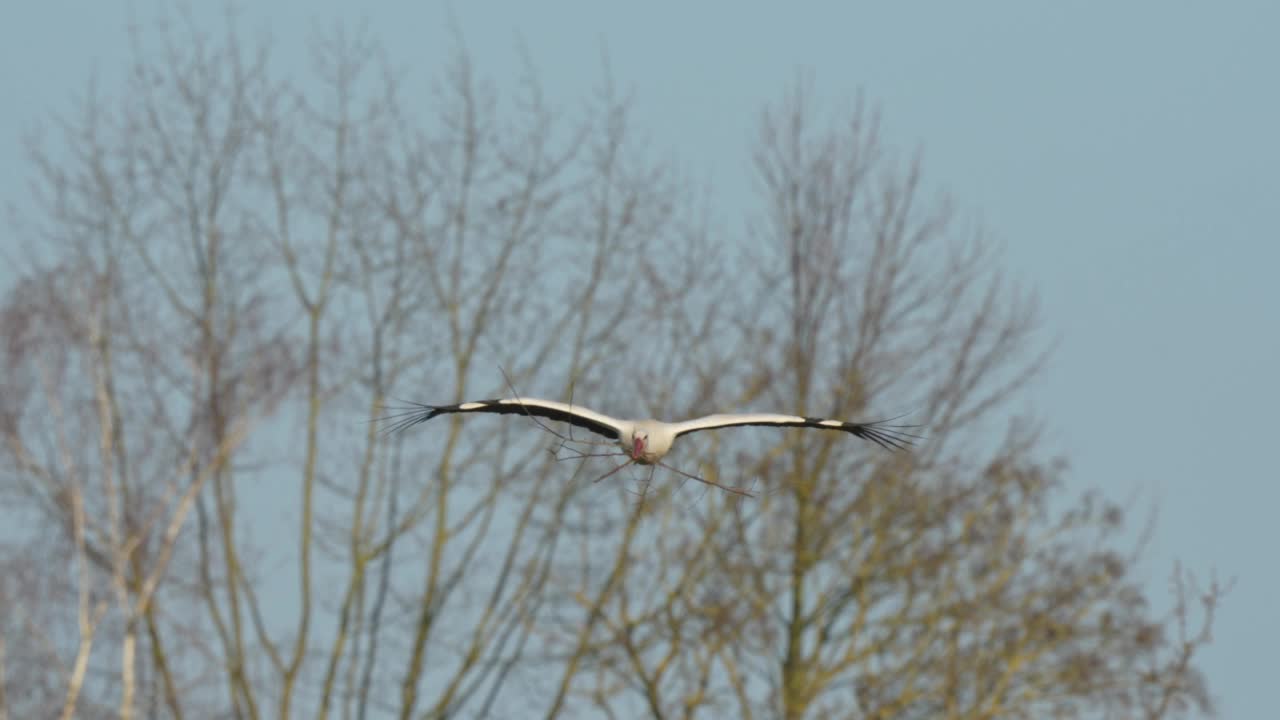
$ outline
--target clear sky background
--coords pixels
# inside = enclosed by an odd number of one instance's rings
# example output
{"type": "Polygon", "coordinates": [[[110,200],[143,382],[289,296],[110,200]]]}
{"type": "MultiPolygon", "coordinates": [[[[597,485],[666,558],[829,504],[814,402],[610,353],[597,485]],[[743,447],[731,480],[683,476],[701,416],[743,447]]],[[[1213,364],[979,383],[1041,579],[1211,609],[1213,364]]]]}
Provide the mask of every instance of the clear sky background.
{"type": "MultiPolygon", "coordinates": [[[[1219,615],[1214,643],[1202,657],[1224,718],[1275,718],[1280,645],[1280,472],[1277,468],[1280,349],[1280,2],[1112,2],[822,3],[664,2],[457,2],[452,11],[479,69],[506,90],[519,75],[518,43],[524,42],[552,99],[578,100],[599,81],[605,49],[618,85],[634,93],[636,126],[710,187],[725,218],[745,218],[753,195],[747,171],[759,109],[778,98],[800,71],[809,74],[816,96],[831,108],[849,103],[859,90],[882,109],[885,140],[902,150],[923,149],[925,174],[1004,244],[1009,275],[1040,294],[1047,327],[1061,342],[1046,375],[1025,396],[1024,404],[1047,421],[1049,446],[1070,459],[1075,488],[1104,487],[1110,497],[1159,506],[1147,571],[1155,600],[1167,598],[1166,577],[1176,559],[1205,577],[1210,570],[1237,582],[1219,615]]],[[[129,56],[127,24],[153,19],[158,3],[8,3],[0,32],[0,202],[23,204],[30,172],[20,138],[83,91],[95,67],[105,88],[120,78],[129,56]]],[[[436,0],[405,3],[289,2],[246,4],[241,13],[246,30],[268,30],[278,42],[277,70],[307,77],[305,42],[314,27],[363,20],[395,64],[422,68],[416,78],[432,78],[452,46],[448,6],[436,0]]],[[[198,11],[216,29],[221,11],[198,11]]],[[[0,244],[13,242],[6,226],[0,244]]]]}

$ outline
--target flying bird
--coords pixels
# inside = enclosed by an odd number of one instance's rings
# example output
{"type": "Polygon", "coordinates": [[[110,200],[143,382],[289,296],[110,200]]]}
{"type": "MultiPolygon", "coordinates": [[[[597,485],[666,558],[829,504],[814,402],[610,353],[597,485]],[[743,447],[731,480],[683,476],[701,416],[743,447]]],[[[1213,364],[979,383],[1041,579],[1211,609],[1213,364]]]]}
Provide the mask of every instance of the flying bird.
{"type": "Polygon", "coordinates": [[[651,419],[639,420],[617,419],[580,406],[532,398],[505,398],[440,406],[412,403],[401,413],[384,419],[397,420],[388,431],[401,431],[441,415],[456,413],[475,413],[518,414],[568,423],[617,442],[632,462],[644,465],[658,464],[680,436],[699,431],[731,427],[755,426],[800,427],[843,431],[872,442],[888,450],[902,450],[921,437],[903,430],[914,426],[890,425],[891,420],[861,423],[781,414],[754,413],[740,414],[716,414],[679,422],[665,422],[651,419]]]}

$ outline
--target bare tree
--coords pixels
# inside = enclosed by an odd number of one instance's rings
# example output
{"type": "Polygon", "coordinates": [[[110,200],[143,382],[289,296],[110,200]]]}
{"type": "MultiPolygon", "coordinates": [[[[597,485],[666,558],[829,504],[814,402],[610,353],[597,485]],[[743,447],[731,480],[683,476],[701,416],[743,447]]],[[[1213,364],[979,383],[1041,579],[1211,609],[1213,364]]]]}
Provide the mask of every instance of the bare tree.
{"type": "MultiPolygon", "coordinates": [[[[118,715],[129,718],[136,713],[140,642],[146,647],[145,673],[171,715],[182,716],[181,685],[169,657],[173,646],[210,628],[185,612],[169,616],[158,591],[178,553],[181,571],[169,599],[182,608],[191,603],[189,567],[211,578],[206,543],[181,542],[194,510],[204,539],[205,497],[212,493],[224,531],[225,560],[235,578],[234,501],[229,466],[257,421],[271,413],[289,385],[293,364],[282,323],[271,320],[260,255],[241,231],[243,194],[233,188],[249,137],[248,94],[262,91],[260,59],[248,65],[235,47],[218,54],[199,41],[192,48],[167,47],[166,64],[136,67],[130,82],[137,92],[117,108],[90,94],[78,119],[60,124],[73,160],[64,163],[33,143],[41,213],[33,226],[53,261],[32,253],[32,265],[5,309],[8,377],[27,391],[5,396],[4,436],[14,490],[30,500],[29,510],[66,528],[78,567],[80,635],[63,716],[84,716],[77,702],[99,619],[118,626],[118,715]],[[221,77],[204,73],[224,59],[232,62],[221,77]]],[[[222,617],[212,605],[209,619],[222,630],[222,617]]]]}
{"type": "MultiPolygon", "coordinates": [[[[79,637],[51,639],[45,657],[67,663],[56,693],[34,704],[84,716],[96,707],[175,716],[452,715],[465,706],[492,708],[531,644],[564,512],[583,485],[565,481],[543,438],[519,441],[513,428],[473,443],[453,424],[442,443],[406,448],[371,424],[395,386],[413,385],[461,398],[487,374],[490,393],[503,389],[502,367],[520,387],[598,387],[604,359],[637,321],[622,302],[641,280],[606,281],[669,220],[674,186],[629,147],[625,105],[606,87],[571,124],[546,105],[531,68],[509,116],[460,52],[432,94],[434,118],[414,117],[400,96],[401,75],[379,58],[368,37],[339,30],[318,36],[312,51],[318,82],[306,89],[274,76],[266,46],[242,47],[235,32],[212,36],[188,26],[161,34],[158,50],[138,44],[127,100],[115,104],[93,94],[51,142],[32,142],[41,199],[27,272],[5,306],[6,393],[3,404],[7,491],[22,501],[12,511],[38,522],[57,520],[59,557],[82,570],[63,611],[81,619],[79,637]],[[295,543],[260,542],[282,513],[296,529],[295,543]],[[280,597],[277,566],[296,573],[295,589],[280,597]],[[294,472],[296,495],[277,489],[294,472]],[[85,676],[113,679],[89,688],[85,676]]],[[[6,658],[27,645],[6,643],[6,658]]]]}
{"type": "Polygon", "coordinates": [[[995,252],[959,231],[945,205],[926,201],[918,165],[888,155],[866,110],[822,129],[801,95],[766,113],[757,161],[764,208],[749,243],[724,244],[686,182],[659,163],[630,126],[628,104],[607,80],[583,106],[566,112],[546,99],[530,62],[513,97],[498,95],[461,50],[428,89],[393,67],[368,35],[339,28],[314,37],[310,78],[280,78],[265,42],[244,47],[234,24],[212,36],[183,17],[150,48],[139,34],[126,94],[117,102],[91,91],[74,115],[31,144],[37,199],[21,230],[31,246],[25,269],[0,306],[0,481],[5,527],[24,528],[0,547],[0,601],[21,611],[0,615],[0,712],[15,716],[313,717],[668,716],[1016,717],[1142,711],[1155,718],[1209,705],[1192,656],[1208,636],[1185,624],[1153,618],[1116,542],[1121,514],[1098,497],[1064,510],[1059,466],[1041,455],[1032,424],[997,422],[1042,358],[1033,304],[1001,283],[995,252]],[[387,435],[372,420],[397,395],[458,401],[512,390],[660,416],[749,407],[845,417],[912,407],[928,438],[912,454],[878,454],[823,433],[752,431],[711,435],[680,448],[686,471],[760,491],[751,502],[673,476],[625,471],[595,485],[607,464],[555,458],[558,441],[529,419],[443,418],[416,433],[387,435]]]}
{"type": "Polygon", "coordinates": [[[724,343],[725,326],[692,316],[671,325],[667,364],[658,374],[700,379],[663,406],[673,416],[694,414],[730,404],[821,416],[858,418],[905,406],[928,438],[909,454],[872,453],[838,433],[746,431],[717,440],[701,462],[710,477],[760,478],[760,502],[712,496],[704,503],[667,505],[647,541],[635,540],[633,521],[614,542],[613,571],[567,569],[565,582],[578,582],[580,609],[566,625],[581,627],[571,658],[591,661],[564,673],[585,705],[623,717],[643,708],[651,717],[1012,717],[1169,716],[1187,709],[1209,712],[1209,694],[1189,659],[1204,642],[1221,587],[1193,593],[1177,586],[1178,612],[1169,620],[1153,616],[1133,572],[1136,556],[1120,551],[1123,514],[1118,506],[1090,494],[1073,506],[1062,496],[1063,465],[1038,451],[1034,422],[1015,417],[1004,431],[995,421],[1045,357],[1032,299],[1007,287],[990,246],[958,228],[946,203],[928,200],[917,161],[897,161],[878,139],[878,116],[862,107],[824,127],[802,89],[764,114],[756,159],[763,211],[755,227],[758,258],[738,270],[736,342],[724,343]],[[1201,629],[1188,628],[1200,597],[1201,629]]]}

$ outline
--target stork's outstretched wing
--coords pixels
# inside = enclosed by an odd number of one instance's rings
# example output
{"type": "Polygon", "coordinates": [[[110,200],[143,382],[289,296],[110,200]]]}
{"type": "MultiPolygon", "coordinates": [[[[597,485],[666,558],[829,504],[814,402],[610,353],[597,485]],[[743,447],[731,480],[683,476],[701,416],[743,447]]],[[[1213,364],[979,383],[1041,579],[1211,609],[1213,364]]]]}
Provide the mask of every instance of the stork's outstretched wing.
{"type": "Polygon", "coordinates": [[[874,422],[858,423],[827,419],[778,414],[758,413],[754,414],[721,414],[711,415],[674,424],[677,436],[698,431],[730,427],[754,426],[803,427],[843,431],[875,443],[888,450],[902,450],[923,437],[906,431],[918,426],[910,425],[891,425],[897,418],[874,422]]]}
{"type": "Polygon", "coordinates": [[[438,406],[410,402],[406,407],[394,408],[397,412],[379,419],[392,421],[388,432],[398,432],[443,414],[480,412],[502,414],[519,414],[565,422],[613,440],[618,440],[624,423],[618,419],[575,405],[533,398],[509,398],[467,402],[452,405],[438,406]]]}

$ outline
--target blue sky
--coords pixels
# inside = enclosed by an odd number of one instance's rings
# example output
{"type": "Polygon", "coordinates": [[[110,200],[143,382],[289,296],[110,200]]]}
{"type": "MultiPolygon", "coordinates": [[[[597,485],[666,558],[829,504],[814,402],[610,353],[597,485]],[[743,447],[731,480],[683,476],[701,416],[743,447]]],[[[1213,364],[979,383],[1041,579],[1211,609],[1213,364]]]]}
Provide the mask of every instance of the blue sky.
{"type": "MultiPolygon", "coordinates": [[[[625,3],[553,2],[458,2],[452,11],[480,68],[502,88],[519,74],[518,42],[524,42],[552,98],[579,99],[598,81],[605,49],[617,84],[634,92],[636,126],[711,188],[725,217],[744,217],[752,195],[745,171],[758,113],[803,71],[828,107],[849,103],[858,91],[882,108],[886,140],[903,151],[921,148],[927,175],[1005,246],[1010,276],[1039,293],[1048,329],[1061,340],[1049,369],[1022,401],[1047,421],[1049,446],[1070,458],[1076,487],[1105,487],[1110,497],[1160,505],[1147,570],[1158,598],[1174,561],[1236,581],[1204,661],[1225,718],[1265,717],[1274,712],[1275,654],[1280,643],[1280,539],[1274,509],[1280,498],[1275,460],[1280,357],[1280,89],[1280,3],[1036,2],[902,3],[625,3]]],[[[24,3],[8,7],[0,35],[0,197],[5,204],[25,202],[28,171],[20,137],[83,91],[95,65],[107,85],[126,67],[129,18],[151,19],[156,3],[24,3]]],[[[433,72],[452,47],[448,6],[433,0],[409,3],[283,2],[243,8],[247,28],[268,27],[279,44],[279,69],[304,71],[306,37],[314,26],[363,19],[393,61],[433,72]]],[[[197,14],[218,23],[219,12],[197,14]]]]}

